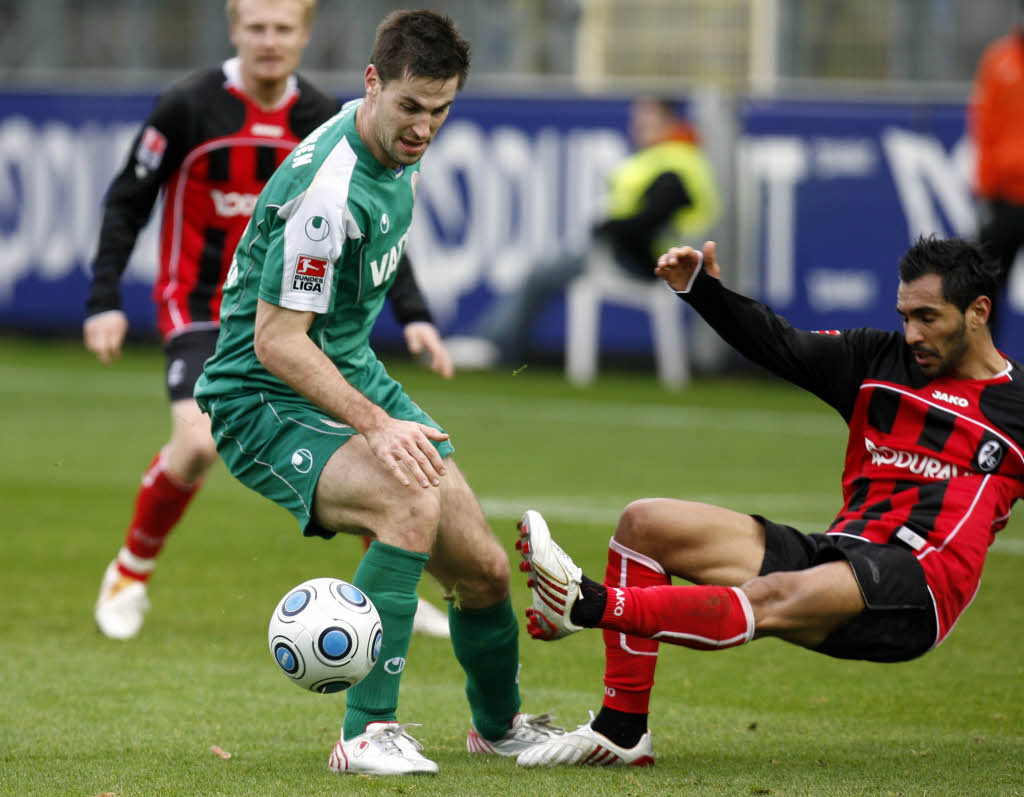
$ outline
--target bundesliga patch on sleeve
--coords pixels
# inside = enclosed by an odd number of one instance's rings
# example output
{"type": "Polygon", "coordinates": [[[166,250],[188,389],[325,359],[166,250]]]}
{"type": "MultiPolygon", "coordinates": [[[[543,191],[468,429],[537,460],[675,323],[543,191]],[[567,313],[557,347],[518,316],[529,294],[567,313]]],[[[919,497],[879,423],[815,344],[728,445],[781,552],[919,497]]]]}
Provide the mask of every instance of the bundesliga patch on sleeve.
{"type": "Polygon", "coordinates": [[[292,284],[292,290],[310,294],[323,294],[325,281],[329,264],[328,260],[301,254],[297,257],[292,284]]]}
{"type": "Polygon", "coordinates": [[[158,170],[167,147],[167,138],[153,126],[147,126],[143,131],[135,154],[136,160],[148,170],[153,171],[158,170]]]}

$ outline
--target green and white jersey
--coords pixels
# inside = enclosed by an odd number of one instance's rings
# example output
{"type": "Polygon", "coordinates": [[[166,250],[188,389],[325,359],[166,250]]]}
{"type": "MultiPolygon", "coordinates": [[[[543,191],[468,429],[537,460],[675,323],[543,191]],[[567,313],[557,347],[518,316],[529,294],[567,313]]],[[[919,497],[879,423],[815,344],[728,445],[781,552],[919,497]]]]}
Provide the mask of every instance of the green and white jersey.
{"type": "Polygon", "coordinates": [[[224,287],[218,345],[195,388],[197,400],[257,391],[291,394],[295,391],[264,368],[255,354],[253,344],[257,298],[282,307],[317,313],[308,336],[338,367],[344,376],[359,388],[360,376],[376,370],[378,361],[369,346],[369,336],[392,283],[407,240],[420,164],[393,170],[374,159],[355,129],[356,110],[362,101],[353,101],[302,141],[272,176],[260,195],[248,225],[240,241],[224,287]]]}

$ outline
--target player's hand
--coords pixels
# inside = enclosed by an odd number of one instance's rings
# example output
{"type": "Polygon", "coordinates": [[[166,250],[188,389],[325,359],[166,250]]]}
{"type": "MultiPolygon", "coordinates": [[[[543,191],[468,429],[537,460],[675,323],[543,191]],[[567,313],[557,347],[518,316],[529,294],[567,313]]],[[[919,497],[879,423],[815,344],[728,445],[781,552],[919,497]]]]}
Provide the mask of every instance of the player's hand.
{"type": "Polygon", "coordinates": [[[448,434],[428,425],[388,417],[382,424],[363,432],[372,451],[405,487],[411,484],[410,477],[423,487],[438,486],[445,471],[443,459],[431,442],[449,440],[448,434]]]}
{"type": "Polygon", "coordinates": [[[711,240],[704,244],[701,253],[689,246],[673,247],[659,257],[654,274],[663,279],[673,291],[685,291],[691,283],[695,270],[703,264],[703,268],[711,277],[720,278],[720,271],[716,258],[716,244],[711,240]]]}
{"type": "Polygon", "coordinates": [[[128,321],[126,315],[120,310],[110,310],[93,315],[86,319],[83,325],[83,337],[85,348],[95,354],[104,365],[108,365],[120,357],[122,348],[128,328],[128,321]]]}
{"type": "Polygon", "coordinates": [[[409,352],[415,356],[422,355],[428,359],[430,369],[445,379],[451,379],[454,374],[454,366],[451,356],[444,345],[441,337],[436,327],[430,322],[411,322],[403,327],[403,333],[409,352]]]}

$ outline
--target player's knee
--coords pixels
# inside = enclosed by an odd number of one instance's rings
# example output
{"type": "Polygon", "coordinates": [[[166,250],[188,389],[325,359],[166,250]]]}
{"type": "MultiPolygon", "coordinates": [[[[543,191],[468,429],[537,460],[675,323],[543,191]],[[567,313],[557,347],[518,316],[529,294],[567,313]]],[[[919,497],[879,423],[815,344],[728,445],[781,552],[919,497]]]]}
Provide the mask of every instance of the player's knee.
{"type": "Polygon", "coordinates": [[[792,596],[797,585],[793,573],[783,572],[775,572],[754,578],[743,584],[741,588],[748,599],[759,631],[775,630],[783,624],[785,619],[785,607],[792,596]]]}
{"type": "Polygon", "coordinates": [[[657,499],[641,499],[632,502],[626,506],[620,516],[614,535],[615,540],[624,546],[639,553],[646,553],[652,539],[656,535],[657,521],[657,499]]]}
{"type": "Polygon", "coordinates": [[[429,550],[435,540],[440,517],[440,497],[437,490],[414,487],[406,490],[405,500],[392,504],[393,526],[402,529],[403,546],[416,550],[429,550]]]}

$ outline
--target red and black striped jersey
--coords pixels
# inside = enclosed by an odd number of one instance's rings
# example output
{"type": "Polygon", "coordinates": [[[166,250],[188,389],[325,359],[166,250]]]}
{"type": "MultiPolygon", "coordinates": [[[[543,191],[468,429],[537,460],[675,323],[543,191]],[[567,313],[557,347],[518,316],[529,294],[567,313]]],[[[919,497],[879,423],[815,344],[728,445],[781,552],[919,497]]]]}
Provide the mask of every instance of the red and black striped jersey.
{"type": "MultiPolygon", "coordinates": [[[[118,285],[140,231],[148,219],[161,191],[164,199],[161,221],[159,271],[153,290],[159,332],[165,339],[188,329],[218,328],[221,286],[255,201],[267,180],[298,142],[341,109],[339,101],[322,93],[301,77],[293,74],[284,95],[273,109],[262,108],[243,92],[237,57],[216,68],[196,73],[162,93],[135,140],[125,166],[112,183],[107,194],[87,311],[88,315],[121,307],[118,285]]],[[[431,319],[407,262],[390,294],[401,322],[431,319]]]]}
{"type": "MultiPolygon", "coordinates": [[[[968,602],[974,593],[988,546],[1007,521],[1012,504],[1024,495],[1024,369],[1007,358],[1005,371],[990,379],[929,378],[920,371],[902,334],[871,329],[856,329],[824,334],[798,330],[764,305],[725,289],[718,280],[702,272],[684,297],[740,354],[821,398],[843,415],[849,429],[842,483],[844,503],[827,532],[859,536],[873,542],[900,544],[912,550],[925,568],[931,588],[960,593],[958,603],[968,602]],[[948,549],[951,554],[936,572],[931,569],[930,556],[948,549]]],[[[956,616],[938,618],[945,631],[956,616]]]]}

